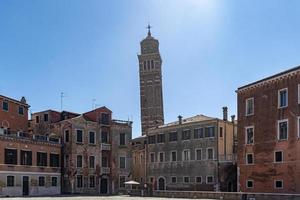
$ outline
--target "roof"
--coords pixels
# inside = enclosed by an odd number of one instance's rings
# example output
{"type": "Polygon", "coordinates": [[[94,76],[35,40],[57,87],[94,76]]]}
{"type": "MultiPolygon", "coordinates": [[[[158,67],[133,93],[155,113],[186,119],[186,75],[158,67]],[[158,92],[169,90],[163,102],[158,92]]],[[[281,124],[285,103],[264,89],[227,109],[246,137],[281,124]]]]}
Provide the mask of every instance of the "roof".
{"type": "Polygon", "coordinates": [[[272,79],[276,78],[289,73],[300,70],[300,66],[296,66],[296,67],[286,70],[276,74],[262,79],[251,83],[238,88],[238,90],[241,90],[246,88],[250,86],[252,86],[259,83],[272,79]]]}
{"type": "Polygon", "coordinates": [[[54,110],[50,109],[46,109],[48,110],[45,110],[37,112],[32,113],[33,115],[46,112],[52,112],[59,113],[61,112],[54,110]]]}
{"type": "MultiPolygon", "coordinates": [[[[196,122],[207,121],[212,120],[216,120],[217,118],[210,117],[200,114],[202,115],[198,115],[191,117],[183,119],[182,118],[182,123],[180,124],[186,124],[196,122]]],[[[179,121],[178,120],[176,121],[162,125],[158,126],[158,128],[163,128],[171,126],[179,125],[179,121]]],[[[155,129],[154,127],[153,129],[155,129]]]]}
{"type": "Polygon", "coordinates": [[[26,103],[24,103],[20,101],[6,96],[2,95],[0,95],[0,98],[6,99],[15,103],[20,104],[27,107],[31,107],[26,103]]]}

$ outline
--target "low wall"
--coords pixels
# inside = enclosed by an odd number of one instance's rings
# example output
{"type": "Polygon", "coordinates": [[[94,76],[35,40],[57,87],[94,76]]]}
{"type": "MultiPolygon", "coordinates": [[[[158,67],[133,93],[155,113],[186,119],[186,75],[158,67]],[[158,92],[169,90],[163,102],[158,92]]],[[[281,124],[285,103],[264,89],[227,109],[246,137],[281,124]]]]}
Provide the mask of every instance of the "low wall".
{"type": "Polygon", "coordinates": [[[158,197],[179,198],[183,198],[200,199],[198,198],[213,199],[234,200],[300,200],[300,194],[285,194],[263,193],[253,193],[231,192],[219,192],[189,191],[154,191],[153,196],[158,197]]]}

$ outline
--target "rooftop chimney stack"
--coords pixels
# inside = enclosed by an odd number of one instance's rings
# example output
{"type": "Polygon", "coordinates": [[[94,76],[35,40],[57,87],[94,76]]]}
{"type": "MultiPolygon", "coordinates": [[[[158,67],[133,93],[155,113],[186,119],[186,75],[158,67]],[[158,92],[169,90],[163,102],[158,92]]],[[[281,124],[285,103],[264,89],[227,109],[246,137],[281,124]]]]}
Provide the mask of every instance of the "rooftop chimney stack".
{"type": "Polygon", "coordinates": [[[178,117],[179,124],[182,124],[182,116],[180,114],[178,117]]]}
{"type": "Polygon", "coordinates": [[[232,115],[231,118],[231,122],[234,123],[235,119],[235,115],[232,115]]]}
{"type": "Polygon", "coordinates": [[[227,107],[223,107],[223,120],[226,121],[228,120],[228,108],[227,107]]]}

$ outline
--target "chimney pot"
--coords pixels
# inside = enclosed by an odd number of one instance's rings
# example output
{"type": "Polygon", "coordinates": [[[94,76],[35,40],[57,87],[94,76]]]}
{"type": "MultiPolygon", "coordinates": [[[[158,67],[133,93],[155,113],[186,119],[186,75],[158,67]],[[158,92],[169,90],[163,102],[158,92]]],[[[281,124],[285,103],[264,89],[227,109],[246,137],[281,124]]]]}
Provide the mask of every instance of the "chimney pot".
{"type": "Polygon", "coordinates": [[[231,118],[231,122],[234,123],[235,119],[235,115],[232,115],[231,118]]]}
{"type": "Polygon", "coordinates": [[[178,117],[179,124],[182,124],[182,116],[180,114],[178,117]]]}
{"type": "Polygon", "coordinates": [[[228,107],[224,106],[226,107],[223,107],[223,120],[226,121],[228,120],[228,107]]]}

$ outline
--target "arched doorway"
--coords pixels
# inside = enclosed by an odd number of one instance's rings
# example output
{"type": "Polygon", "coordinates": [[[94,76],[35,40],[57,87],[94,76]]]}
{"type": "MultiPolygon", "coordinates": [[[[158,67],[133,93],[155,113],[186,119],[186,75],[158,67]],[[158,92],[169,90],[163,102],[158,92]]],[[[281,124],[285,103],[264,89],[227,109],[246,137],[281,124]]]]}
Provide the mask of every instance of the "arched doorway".
{"type": "Polygon", "coordinates": [[[108,179],[106,178],[101,178],[100,185],[100,194],[108,194],[108,179]]]}
{"type": "Polygon", "coordinates": [[[158,190],[165,190],[166,189],[165,180],[163,177],[160,177],[158,180],[158,190]]]}

